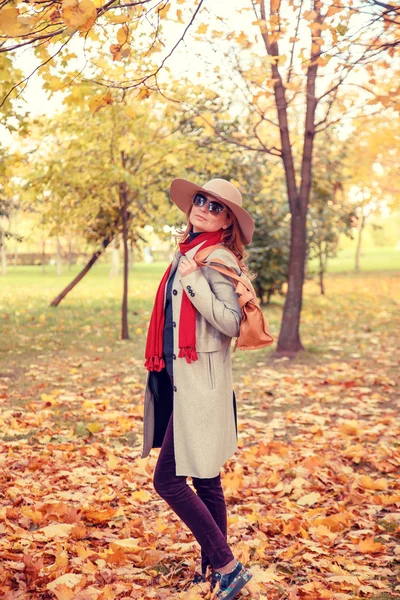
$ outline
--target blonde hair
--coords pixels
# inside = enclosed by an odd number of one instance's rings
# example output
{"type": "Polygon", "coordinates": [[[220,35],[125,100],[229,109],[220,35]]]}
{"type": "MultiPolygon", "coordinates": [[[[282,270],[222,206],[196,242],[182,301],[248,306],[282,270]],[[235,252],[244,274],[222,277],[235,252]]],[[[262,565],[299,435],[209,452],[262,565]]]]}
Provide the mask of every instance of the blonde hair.
{"type": "MultiPolygon", "coordinates": [[[[225,246],[238,258],[241,271],[244,272],[249,279],[253,279],[257,276],[250,272],[248,267],[245,262],[249,255],[246,251],[241,236],[241,232],[238,220],[232,211],[225,205],[226,210],[231,222],[230,226],[223,230],[221,242],[225,246]]],[[[177,244],[182,243],[193,229],[193,227],[189,219],[192,208],[191,205],[186,213],[187,224],[186,228],[178,231],[177,240],[177,244]]]]}

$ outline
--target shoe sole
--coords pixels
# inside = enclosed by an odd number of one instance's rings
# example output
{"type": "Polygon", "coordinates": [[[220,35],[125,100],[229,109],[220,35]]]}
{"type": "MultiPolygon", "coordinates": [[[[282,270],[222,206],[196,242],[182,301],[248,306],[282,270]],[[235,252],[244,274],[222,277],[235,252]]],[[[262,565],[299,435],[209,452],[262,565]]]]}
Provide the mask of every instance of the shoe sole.
{"type": "Polygon", "coordinates": [[[249,582],[252,576],[251,572],[246,570],[244,573],[240,572],[237,576],[231,583],[229,587],[223,590],[218,590],[217,595],[218,600],[232,600],[240,591],[249,582]]]}

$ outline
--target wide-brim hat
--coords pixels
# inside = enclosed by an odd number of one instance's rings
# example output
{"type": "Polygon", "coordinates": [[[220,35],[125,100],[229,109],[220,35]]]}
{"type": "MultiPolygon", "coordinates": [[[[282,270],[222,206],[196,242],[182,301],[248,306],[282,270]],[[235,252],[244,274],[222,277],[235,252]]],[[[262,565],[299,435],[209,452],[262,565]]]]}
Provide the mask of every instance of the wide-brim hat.
{"type": "Polygon", "coordinates": [[[181,178],[177,178],[172,181],[170,188],[170,199],[186,214],[191,206],[196,193],[205,193],[212,196],[217,200],[228,206],[237,219],[240,228],[242,240],[244,244],[250,244],[254,231],[254,222],[251,216],[242,206],[242,196],[239,190],[233,184],[226,180],[222,179],[212,179],[202,186],[196,184],[181,178]]]}

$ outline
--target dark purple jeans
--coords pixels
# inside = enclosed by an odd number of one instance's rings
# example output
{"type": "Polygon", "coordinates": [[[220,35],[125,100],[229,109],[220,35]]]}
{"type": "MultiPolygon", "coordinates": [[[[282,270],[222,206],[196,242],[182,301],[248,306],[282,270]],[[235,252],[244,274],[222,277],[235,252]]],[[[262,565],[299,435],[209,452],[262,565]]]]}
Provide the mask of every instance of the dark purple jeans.
{"type": "Polygon", "coordinates": [[[202,571],[205,572],[209,563],[214,569],[218,569],[229,563],[234,557],[227,542],[227,519],[226,506],[221,483],[220,474],[216,477],[207,479],[193,478],[193,484],[196,490],[197,495],[187,483],[185,476],[176,476],[176,469],[173,436],[173,414],[172,412],[160,452],[154,475],[154,487],[157,492],[189,528],[201,547],[202,571]]]}

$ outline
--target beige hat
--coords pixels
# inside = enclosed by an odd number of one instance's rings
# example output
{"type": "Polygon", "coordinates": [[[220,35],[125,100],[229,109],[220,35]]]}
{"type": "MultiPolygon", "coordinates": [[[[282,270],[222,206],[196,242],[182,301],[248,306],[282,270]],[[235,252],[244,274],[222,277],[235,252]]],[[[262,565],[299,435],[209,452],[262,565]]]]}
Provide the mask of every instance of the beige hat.
{"type": "Polygon", "coordinates": [[[232,212],[237,218],[241,232],[242,240],[244,244],[250,244],[254,231],[254,221],[250,215],[242,206],[242,197],[240,191],[232,184],[228,181],[223,179],[213,179],[207,182],[203,187],[195,184],[185,179],[179,178],[173,180],[170,187],[170,198],[183,212],[187,213],[188,208],[192,205],[193,199],[196,193],[204,192],[214,197],[227,205],[232,212]]]}

